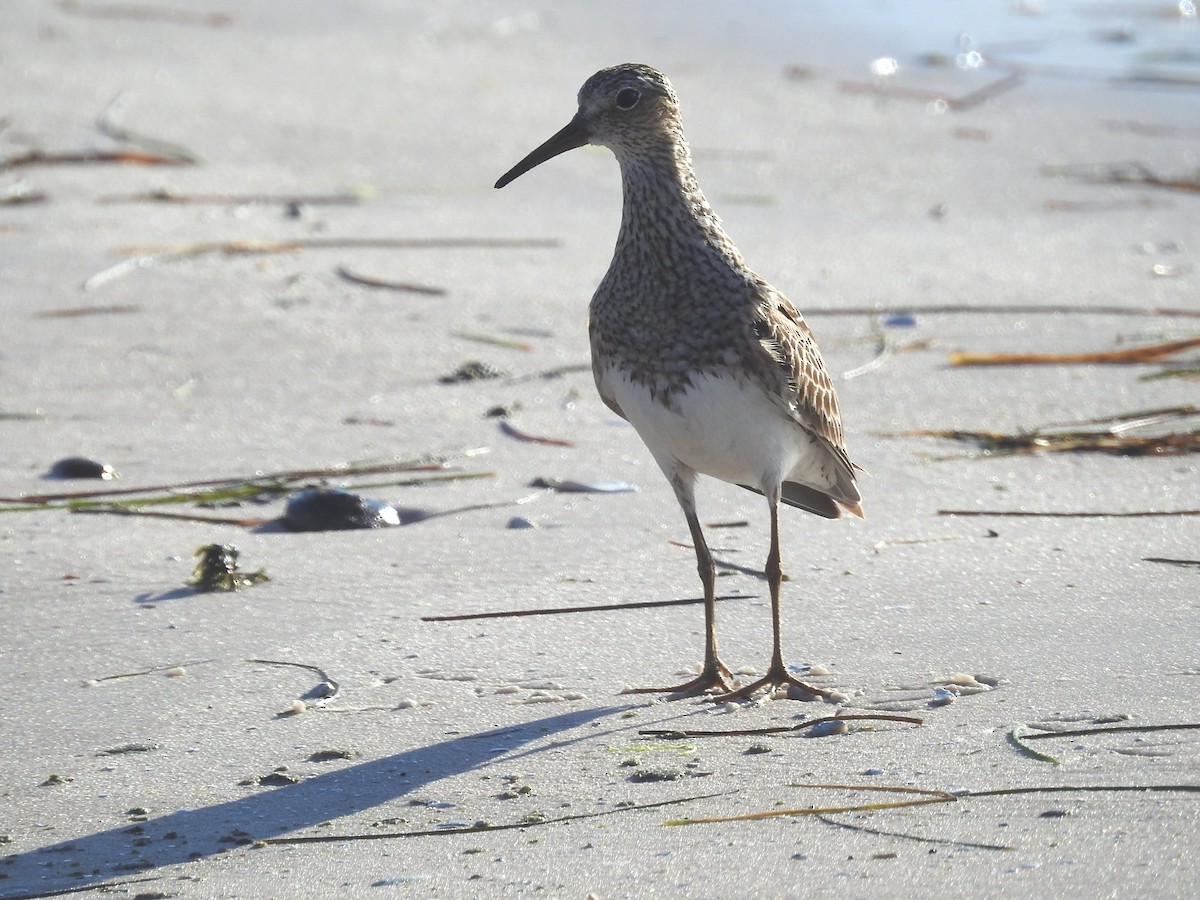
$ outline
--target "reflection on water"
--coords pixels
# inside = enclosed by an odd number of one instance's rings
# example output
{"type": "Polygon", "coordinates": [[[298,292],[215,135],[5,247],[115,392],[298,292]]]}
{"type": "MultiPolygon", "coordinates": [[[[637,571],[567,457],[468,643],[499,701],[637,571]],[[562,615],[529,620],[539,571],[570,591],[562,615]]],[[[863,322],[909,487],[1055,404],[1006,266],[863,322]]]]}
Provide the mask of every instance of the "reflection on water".
{"type": "Polygon", "coordinates": [[[1116,79],[1150,84],[1200,86],[1200,24],[1196,0],[1125,0],[1067,3],[1042,0],[919,0],[856,2],[833,0],[799,3],[785,0],[771,5],[770,19],[831,37],[830,51],[852,55],[840,61],[865,74],[890,74],[945,67],[967,70],[1017,70],[1030,74],[1059,77],[1116,79]]]}

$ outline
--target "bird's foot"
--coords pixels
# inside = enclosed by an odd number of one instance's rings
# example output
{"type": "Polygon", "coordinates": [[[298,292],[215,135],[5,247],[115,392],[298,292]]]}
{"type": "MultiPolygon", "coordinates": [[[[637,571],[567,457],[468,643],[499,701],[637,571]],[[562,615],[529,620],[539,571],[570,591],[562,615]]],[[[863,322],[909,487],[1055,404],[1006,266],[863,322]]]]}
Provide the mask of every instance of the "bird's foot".
{"type": "Polygon", "coordinates": [[[681,699],[715,693],[726,694],[733,690],[733,676],[729,669],[717,658],[707,662],[701,674],[695,678],[682,684],[668,687],[626,688],[621,691],[622,694],[653,693],[663,693],[670,694],[669,700],[681,699]]]}
{"type": "Polygon", "coordinates": [[[723,702],[754,699],[765,700],[778,698],[781,687],[787,689],[783,699],[800,700],[806,701],[819,699],[831,703],[840,703],[846,700],[846,696],[838,692],[810,685],[790,675],[782,664],[772,665],[765,676],[743,687],[713,697],[714,702],[723,702]]]}

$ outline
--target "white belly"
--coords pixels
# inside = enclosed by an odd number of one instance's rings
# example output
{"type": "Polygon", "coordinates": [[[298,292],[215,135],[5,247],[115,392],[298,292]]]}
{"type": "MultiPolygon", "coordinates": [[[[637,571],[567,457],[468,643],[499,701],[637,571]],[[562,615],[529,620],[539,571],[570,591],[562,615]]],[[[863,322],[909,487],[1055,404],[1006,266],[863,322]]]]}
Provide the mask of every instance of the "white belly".
{"type": "Polygon", "coordinates": [[[609,368],[601,375],[601,391],[612,396],[669,477],[679,465],[727,482],[760,488],[787,480],[822,488],[828,485],[821,472],[825,450],[818,445],[814,437],[790,419],[756,385],[730,377],[694,376],[692,389],[675,397],[671,410],[652,399],[649,389],[631,382],[617,370],[609,368]]]}

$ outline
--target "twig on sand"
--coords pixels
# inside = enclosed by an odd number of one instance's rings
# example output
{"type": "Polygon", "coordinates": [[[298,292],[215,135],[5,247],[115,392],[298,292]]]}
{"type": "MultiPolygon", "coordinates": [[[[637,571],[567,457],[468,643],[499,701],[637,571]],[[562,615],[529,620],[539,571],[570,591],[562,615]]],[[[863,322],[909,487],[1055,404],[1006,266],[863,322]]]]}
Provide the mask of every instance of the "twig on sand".
{"type": "Polygon", "coordinates": [[[388,833],[356,833],[340,835],[325,835],[270,838],[257,841],[257,845],[300,844],[379,840],[515,830],[577,821],[683,804],[735,794],[736,790],[683,797],[650,803],[632,805],[587,813],[581,813],[534,820],[528,819],[513,823],[496,825],[485,823],[455,828],[440,828],[388,833]]]}
{"type": "Polygon", "coordinates": [[[447,293],[446,289],[434,286],[430,286],[413,283],[387,280],[356,274],[343,267],[339,266],[335,271],[339,277],[348,282],[361,286],[434,296],[442,296],[447,293]]]}
{"type": "MultiPolygon", "coordinates": [[[[551,608],[541,608],[446,615],[422,616],[420,621],[437,622],[464,621],[482,619],[551,615],[591,612],[598,612],[653,608],[699,604],[704,602],[703,598],[687,598],[661,601],[642,601],[623,603],[551,608]]],[[[739,595],[716,596],[717,601],[741,599],[756,599],[753,595],[739,595]]]]}
{"type": "Polygon", "coordinates": [[[823,807],[809,807],[790,809],[774,809],[760,812],[695,819],[667,820],[663,825],[673,826],[751,821],[782,817],[819,816],[845,812],[861,812],[903,808],[934,804],[962,802],[969,799],[1027,794],[1070,793],[1200,793],[1200,784],[1094,785],[1081,786],[1073,785],[1038,786],[975,791],[969,790],[955,792],[922,789],[904,786],[794,783],[788,787],[821,790],[833,790],[898,793],[917,797],[908,800],[823,807]]]}
{"type": "Polygon", "coordinates": [[[838,821],[826,815],[816,815],[817,819],[826,824],[840,828],[878,836],[899,838],[924,843],[961,848],[1000,851],[1017,851],[1016,847],[1005,845],[996,845],[956,839],[935,838],[871,828],[867,826],[838,821]]]}
{"type": "Polygon", "coordinates": [[[930,437],[974,443],[988,456],[1053,452],[1097,452],[1121,456],[1176,456],[1200,451],[1200,428],[1145,436],[1129,434],[1139,429],[1199,419],[1200,408],[1190,404],[1115,414],[1073,423],[1043,426],[1017,433],[952,429],[920,429],[894,433],[882,432],[876,434],[893,437],[930,437]]]}
{"type": "Polygon", "coordinates": [[[949,355],[948,362],[951,366],[1034,365],[1059,364],[1112,364],[1121,365],[1150,363],[1162,361],[1182,351],[1200,347],[1200,337],[1114,351],[1100,351],[1070,354],[1056,353],[1026,353],[954,352],[949,355]]]}
{"type": "Polygon", "coordinates": [[[1200,309],[1153,307],[1144,308],[1114,305],[1012,304],[989,305],[969,304],[943,304],[891,307],[807,307],[804,315],[844,316],[849,315],[891,315],[900,314],[923,315],[953,314],[958,315],[1001,314],[1014,315],[1092,315],[1186,317],[1200,318],[1200,309]]]}
{"type": "Polygon", "coordinates": [[[59,0],[58,6],[65,12],[92,18],[137,20],[142,21],[163,21],[212,27],[223,27],[232,23],[236,18],[230,13],[208,13],[131,3],[111,3],[101,4],[85,2],[78,0],[59,0]]]}
{"type": "Polygon", "coordinates": [[[1070,165],[1046,165],[1041,167],[1041,173],[1046,176],[1075,178],[1093,184],[1129,184],[1162,188],[1191,193],[1200,193],[1200,178],[1161,176],[1142,163],[1134,161],[1121,163],[1070,165]]]}
{"type": "Polygon", "coordinates": [[[209,241],[164,245],[137,245],[118,247],[114,252],[124,255],[137,256],[151,255],[180,259],[212,254],[237,255],[260,255],[325,249],[494,249],[545,248],[557,247],[561,243],[556,239],[479,237],[400,238],[309,237],[276,240],[254,239],[240,239],[221,241],[209,241]]]}
{"type": "MultiPolygon", "coordinates": [[[[3,900],[45,900],[49,898],[78,894],[94,891],[108,892],[115,888],[120,888],[132,885],[141,884],[163,880],[157,876],[108,881],[42,891],[5,895],[3,900]]],[[[165,894],[147,894],[137,896],[169,896],[165,894]]]]}
{"type": "Polygon", "coordinates": [[[1159,732],[1181,730],[1200,730],[1200,723],[1173,723],[1171,724],[1145,725],[1127,725],[1105,726],[1064,731],[1046,731],[1023,735],[1023,740],[1032,740],[1058,738],[1088,737],[1102,734],[1159,732]]]}
{"type": "Polygon", "coordinates": [[[212,254],[232,255],[259,255],[289,253],[305,250],[338,249],[439,249],[443,248],[496,249],[558,247],[560,242],[555,239],[485,238],[469,237],[465,238],[303,238],[279,240],[246,239],[149,246],[128,246],[116,248],[114,252],[131,257],[91,275],[82,284],[83,291],[91,291],[135,270],[212,254]]]}
{"type": "Polygon", "coordinates": [[[528,433],[519,429],[507,420],[503,420],[499,424],[500,432],[520,442],[560,447],[574,447],[575,443],[568,440],[539,436],[528,433]]]}
{"type": "Polygon", "coordinates": [[[118,488],[62,493],[33,494],[16,497],[0,497],[0,508],[0,512],[63,508],[74,509],[91,506],[107,506],[117,502],[127,505],[196,502],[243,498],[249,495],[268,492],[285,493],[297,482],[334,478],[343,479],[368,475],[403,473],[432,473],[403,482],[407,484],[423,484],[429,481],[489,477],[491,473],[449,471],[451,458],[472,457],[487,452],[486,448],[472,448],[452,453],[376,462],[352,462],[317,468],[282,470],[235,477],[206,479],[138,487],[118,488]]]}
{"type": "Polygon", "coordinates": [[[355,205],[364,199],[364,194],[352,192],[325,194],[280,194],[179,193],[165,188],[161,188],[139,193],[107,195],[97,198],[96,202],[102,204],[139,203],[161,203],[181,205],[223,205],[238,206],[261,205],[305,206],[355,205]]]}
{"type": "Polygon", "coordinates": [[[94,149],[75,151],[51,151],[35,149],[0,159],[0,171],[29,166],[44,165],[122,164],[129,165],[168,166],[187,165],[185,161],[173,156],[136,150],[102,150],[94,149]]]}
{"type": "Polygon", "coordinates": [[[924,724],[924,719],[899,715],[856,714],[854,715],[839,715],[808,720],[793,726],[781,726],[747,729],[717,730],[663,729],[639,730],[640,735],[663,738],[671,740],[701,737],[734,736],[738,737],[793,733],[832,723],[856,721],[868,721],[891,722],[920,725],[924,724]]]}
{"type": "Polygon", "coordinates": [[[1020,517],[1073,518],[1132,518],[1155,517],[1179,517],[1200,516],[1200,509],[1162,510],[1127,511],[1047,511],[1013,510],[939,509],[936,514],[940,516],[975,516],[1020,517]]]}

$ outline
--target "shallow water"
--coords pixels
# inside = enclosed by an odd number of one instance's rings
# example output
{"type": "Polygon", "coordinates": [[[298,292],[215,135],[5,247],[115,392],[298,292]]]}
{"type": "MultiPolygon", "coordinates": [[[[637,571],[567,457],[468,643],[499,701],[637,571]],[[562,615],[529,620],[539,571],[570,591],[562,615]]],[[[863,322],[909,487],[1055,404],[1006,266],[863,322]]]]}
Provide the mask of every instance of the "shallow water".
{"type": "Polygon", "coordinates": [[[1200,21],[1195,0],[1132,0],[1066,3],[1049,0],[998,0],[918,0],[859,2],[828,0],[800,3],[783,0],[771,3],[761,22],[764,40],[787,41],[798,29],[821,38],[820,46],[837,55],[839,63],[865,75],[884,75],[933,66],[1002,71],[1017,69],[1033,74],[1074,78],[1125,79],[1143,83],[1180,83],[1200,88],[1200,21]],[[878,61],[894,59],[894,67],[878,61]]]}

